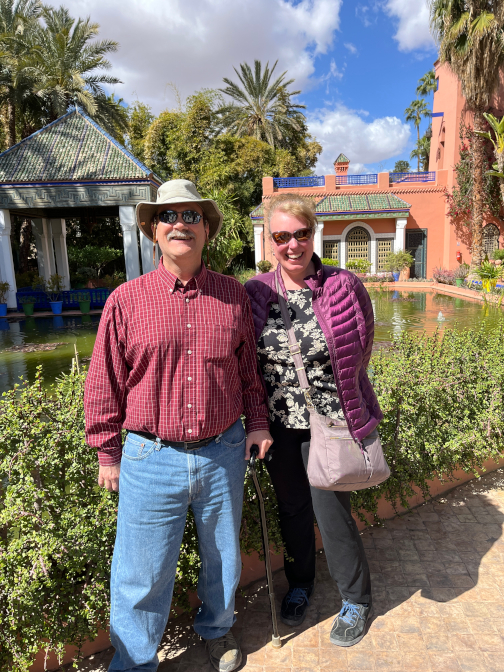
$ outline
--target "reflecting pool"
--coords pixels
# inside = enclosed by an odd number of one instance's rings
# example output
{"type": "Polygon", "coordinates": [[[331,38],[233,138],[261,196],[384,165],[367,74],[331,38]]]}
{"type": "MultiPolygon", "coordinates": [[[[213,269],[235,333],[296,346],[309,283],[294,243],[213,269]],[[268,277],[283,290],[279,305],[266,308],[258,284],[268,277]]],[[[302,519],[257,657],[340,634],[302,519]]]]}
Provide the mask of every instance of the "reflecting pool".
{"type": "MultiPolygon", "coordinates": [[[[33,316],[13,323],[0,318],[0,392],[11,389],[21,376],[33,381],[36,366],[42,363],[45,381],[50,384],[62,371],[67,371],[71,364],[75,345],[83,361],[91,356],[101,315],[64,316],[40,317],[33,316]],[[53,348],[44,351],[44,347],[53,348]]],[[[482,323],[490,328],[496,324],[504,309],[494,306],[427,291],[394,291],[369,288],[375,314],[375,341],[377,346],[390,341],[395,333],[405,330],[424,330],[430,335],[438,328],[454,327],[458,328],[473,327],[482,323]]]]}

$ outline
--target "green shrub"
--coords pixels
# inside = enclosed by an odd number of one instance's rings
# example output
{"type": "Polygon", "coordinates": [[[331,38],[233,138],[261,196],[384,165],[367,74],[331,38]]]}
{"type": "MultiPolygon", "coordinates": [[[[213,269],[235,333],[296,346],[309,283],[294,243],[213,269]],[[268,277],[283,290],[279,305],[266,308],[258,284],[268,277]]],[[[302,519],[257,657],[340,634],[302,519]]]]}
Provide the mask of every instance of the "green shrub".
{"type": "MultiPolygon", "coordinates": [[[[74,371],[62,377],[49,391],[43,390],[40,370],[35,381],[4,394],[0,401],[0,672],[25,672],[45,639],[60,655],[66,643],[78,645],[108,623],[108,579],[115,532],[117,496],[96,486],[97,467],[95,451],[84,444],[83,388],[84,374],[74,371]]],[[[353,493],[353,510],[376,514],[379,497],[406,505],[414,484],[428,497],[428,481],[438,475],[448,478],[457,467],[472,471],[490,457],[498,458],[504,447],[504,318],[492,329],[444,330],[444,335],[400,334],[389,349],[374,353],[369,370],[385,417],[378,429],[392,473],[383,485],[353,493]]],[[[193,518],[189,515],[179,561],[173,606],[188,608],[188,593],[195,590],[199,565],[196,531],[193,518]]],[[[243,552],[262,551],[260,526],[256,496],[251,479],[246,479],[241,539],[243,552]]],[[[261,464],[259,475],[265,497],[270,538],[279,550],[281,542],[275,497],[267,474],[261,464]]]]}
{"type": "Polygon", "coordinates": [[[323,265],[335,266],[339,266],[339,261],[337,260],[326,258],[322,258],[321,261],[323,265]]]}
{"type": "Polygon", "coordinates": [[[411,267],[414,261],[413,256],[408,252],[404,250],[399,250],[396,252],[392,252],[388,254],[385,263],[385,269],[390,272],[399,272],[406,268],[411,267]]]}
{"type": "MultiPolygon", "coordinates": [[[[65,644],[81,645],[84,640],[95,637],[99,628],[108,625],[109,573],[115,535],[117,495],[97,487],[97,452],[84,444],[83,373],[75,371],[61,377],[55,385],[45,390],[39,368],[34,384],[25,382],[0,397],[0,672],[27,672],[37,651],[47,646],[61,656],[65,644]]],[[[189,515],[179,561],[173,607],[189,609],[188,592],[195,590],[199,568],[197,541],[194,519],[189,515]]],[[[247,478],[242,533],[242,547],[245,552],[262,551],[259,515],[253,483],[247,478]]],[[[279,551],[281,540],[278,524],[276,500],[262,464],[258,470],[264,493],[271,540],[279,551]]]]}
{"type": "Polygon", "coordinates": [[[28,271],[23,273],[16,273],[15,276],[16,282],[16,286],[18,290],[23,288],[32,287],[34,279],[39,276],[37,271],[28,271]]]}
{"type": "Polygon", "coordinates": [[[27,295],[23,295],[18,298],[20,304],[28,304],[32,303],[35,304],[37,300],[35,296],[27,295]]]}
{"type": "Polygon", "coordinates": [[[492,258],[495,260],[500,260],[504,261],[504,249],[497,249],[492,252],[492,258]]]}
{"type": "Polygon", "coordinates": [[[62,297],[63,285],[63,279],[61,275],[54,273],[50,277],[46,284],[46,288],[45,290],[48,301],[51,302],[61,301],[62,297]]]}
{"type": "Polygon", "coordinates": [[[0,280],[0,304],[5,303],[6,303],[7,297],[8,291],[9,293],[10,286],[8,282],[1,282],[0,280]]]}
{"type": "Polygon", "coordinates": [[[384,415],[379,431],[392,475],[385,483],[377,487],[353,493],[353,508],[375,513],[381,495],[394,504],[398,500],[407,507],[407,498],[414,494],[412,485],[418,486],[424,495],[428,496],[428,481],[438,475],[448,478],[458,467],[470,473],[490,457],[498,458],[504,448],[504,318],[501,314],[497,327],[461,330],[447,329],[430,337],[424,334],[402,332],[393,342],[391,348],[374,353],[371,363],[370,375],[384,415]]]}
{"type": "Polygon", "coordinates": [[[273,265],[270,261],[266,260],[260,260],[256,265],[260,273],[266,273],[272,270],[273,266],[273,265]]]}
{"type": "Polygon", "coordinates": [[[355,260],[350,260],[346,262],[346,269],[352,271],[359,273],[369,273],[371,266],[371,262],[366,259],[353,259],[355,260]]]}

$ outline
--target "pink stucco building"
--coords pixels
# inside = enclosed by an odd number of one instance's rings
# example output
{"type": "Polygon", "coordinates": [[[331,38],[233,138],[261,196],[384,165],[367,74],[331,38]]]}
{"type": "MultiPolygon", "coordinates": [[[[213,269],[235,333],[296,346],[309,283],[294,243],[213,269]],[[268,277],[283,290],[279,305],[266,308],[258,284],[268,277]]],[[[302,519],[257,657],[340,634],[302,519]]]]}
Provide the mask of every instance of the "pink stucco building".
{"type": "MultiPolygon", "coordinates": [[[[408,249],[416,259],[411,276],[430,278],[434,267],[439,266],[454,269],[461,262],[470,262],[470,238],[466,230],[454,227],[447,215],[445,192],[453,187],[455,178],[454,165],[458,162],[460,145],[459,130],[461,119],[470,126],[472,116],[465,109],[460,83],[447,66],[436,62],[435,69],[438,87],[434,94],[431,148],[429,171],[422,173],[386,173],[359,175],[348,174],[349,159],[342,154],[335,160],[335,173],[319,177],[263,178],[263,202],[250,214],[254,227],[256,262],[265,258],[273,262],[269,236],[265,235],[263,224],[263,203],[277,192],[294,191],[315,199],[319,225],[315,240],[315,250],[321,256],[339,260],[340,266],[344,267],[349,259],[368,258],[371,263],[371,272],[382,272],[385,258],[390,251],[408,249]]],[[[490,252],[497,247],[504,247],[504,220],[488,216],[484,230],[485,249],[490,252]]],[[[504,76],[503,81],[491,104],[494,114],[504,114],[504,76]]]]}

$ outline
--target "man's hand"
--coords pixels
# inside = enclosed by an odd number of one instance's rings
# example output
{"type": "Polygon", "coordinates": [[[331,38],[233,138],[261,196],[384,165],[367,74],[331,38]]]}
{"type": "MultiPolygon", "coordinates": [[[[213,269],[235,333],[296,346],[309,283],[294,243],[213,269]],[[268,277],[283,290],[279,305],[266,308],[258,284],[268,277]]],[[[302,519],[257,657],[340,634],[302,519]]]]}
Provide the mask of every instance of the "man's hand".
{"type": "Polygon", "coordinates": [[[98,483],[100,487],[104,487],[108,490],[118,492],[119,490],[120,463],[110,466],[103,466],[101,464],[99,468],[98,483]]]}
{"type": "Polygon", "coordinates": [[[250,460],[250,450],[252,445],[257,444],[259,448],[259,453],[258,455],[259,459],[263,459],[273,442],[273,440],[268,430],[257,430],[248,434],[246,441],[245,459],[250,460]]]}

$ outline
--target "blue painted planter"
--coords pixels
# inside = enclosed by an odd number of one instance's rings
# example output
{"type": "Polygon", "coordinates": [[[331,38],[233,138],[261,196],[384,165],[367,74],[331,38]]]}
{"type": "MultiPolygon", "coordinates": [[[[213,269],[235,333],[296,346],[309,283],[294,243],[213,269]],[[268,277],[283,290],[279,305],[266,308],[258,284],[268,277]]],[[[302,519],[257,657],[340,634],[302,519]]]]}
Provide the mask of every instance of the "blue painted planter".
{"type": "Polygon", "coordinates": [[[61,315],[63,307],[63,300],[60,301],[50,302],[49,301],[51,309],[54,315],[61,315]]]}
{"type": "Polygon", "coordinates": [[[399,280],[400,272],[393,272],[392,274],[395,282],[397,282],[399,280]]]}
{"type": "MultiPolygon", "coordinates": [[[[35,310],[42,311],[46,311],[50,309],[46,294],[42,291],[34,291],[28,287],[17,291],[16,296],[18,304],[18,310],[22,312],[22,306],[19,302],[19,298],[23,296],[30,296],[35,298],[35,310]]],[[[91,298],[91,309],[94,309],[103,307],[111,291],[106,288],[85,289],[89,293],[91,298]]],[[[64,309],[72,309],[79,310],[78,296],[84,290],[70,290],[61,292],[63,300],[64,309]]]]}
{"type": "Polygon", "coordinates": [[[7,314],[7,304],[5,303],[0,303],[0,317],[5,317],[7,314]]]}

